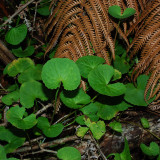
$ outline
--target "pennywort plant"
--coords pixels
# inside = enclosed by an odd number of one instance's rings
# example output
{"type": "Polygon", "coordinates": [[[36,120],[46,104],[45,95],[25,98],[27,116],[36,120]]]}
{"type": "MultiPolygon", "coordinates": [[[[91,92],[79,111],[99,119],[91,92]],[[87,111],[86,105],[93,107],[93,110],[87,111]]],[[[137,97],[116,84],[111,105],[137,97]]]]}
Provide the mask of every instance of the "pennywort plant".
{"type": "MultiPolygon", "coordinates": [[[[75,61],[65,58],[52,58],[43,65],[41,64],[37,64],[29,57],[33,55],[34,51],[34,47],[32,45],[28,45],[26,49],[22,49],[21,44],[25,39],[27,35],[27,27],[23,24],[15,27],[8,31],[5,38],[6,42],[13,46],[12,53],[18,58],[6,66],[3,73],[13,79],[15,83],[7,89],[7,95],[4,95],[1,100],[4,104],[4,107],[10,107],[6,113],[6,117],[9,127],[0,126],[0,141],[5,141],[1,147],[0,145],[0,160],[15,160],[16,158],[7,158],[7,154],[14,152],[18,148],[22,146],[26,140],[28,140],[32,149],[32,144],[30,136],[36,137],[41,136],[45,139],[42,141],[59,138],[64,136],[65,129],[73,124],[77,124],[79,126],[74,133],[79,137],[82,138],[89,133],[97,141],[101,139],[109,128],[115,132],[122,133],[123,129],[121,124],[117,115],[131,107],[139,106],[140,107],[145,107],[155,99],[153,97],[148,103],[144,99],[144,90],[149,76],[145,75],[142,75],[138,77],[136,84],[126,82],[122,82],[123,75],[128,73],[133,64],[130,64],[126,55],[126,51],[116,40],[116,59],[112,66],[105,64],[105,60],[103,58],[95,56],[84,56],[75,61]],[[58,101],[62,101],[64,110],[69,110],[69,114],[63,117],[56,116],[57,111],[58,101]],[[46,107],[49,103],[50,109],[51,115],[42,114],[49,108],[46,107]]],[[[58,145],[52,146],[58,158],[64,160],[81,160],[81,153],[74,147],[60,144],[62,145],[58,145]]],[[[116,18],[121,19],[127,18],[136,12],[132,9],[126,9],[122,15],[119,6],[113,6],[109,8],[109,14],[116,18]]],[[[116,160],[130,160],[131,158],[128,142],[125,138],[125,145],[122,153],[113,153],[107,157],[114,156],[116,160]]],[[[159,156],[159,151],[157,145],[151,144],[149,148],[141,144],[141,148],[145,155],[148,150],[151,156],[159,156]],[[156,153],[152,154],[152,148],[156,148],[156,153]]],[[[48,14],[48,9],[46,12],[45,8],[39,8],[38,12],[39,14],[42,10],[44,15],[48,14]]],[[[142,124],[145,128],[149,127],[145,119],[141,119],[142,124]]]]}
{"type": "MultiPolygon", "coordinates": [[[[143,96],[146,83],[149,77],[145,75],[140,76],[137,81],[137,88],[132,84],[124,84],[120,82],[122,74],[111,66],[104,64],[104,59],[96,56],[85,56],[80,58],[75,62],[66,58],[54,58],[47,61],[44,65],[36,64],[29,58],[18,58],[11,63],[5,68],[4,73],[12,77],[16,77],[17,81],[17,85],[12,87],[13,88],[7,95],[3,96],[2,101],[5,104],[11,106],[7,112],[6,117],[9,123],[13,126],[15,130],[21,130],[24,136],[21,141],[11,147],[9,153],[22,145],[25,139],[25,132],[33,128],[39,130],[39,134],[41,134],[47,138],[54,138],[59,136],[67,126],[63,120],[57,123],[54,123],[55,108],[56,104],[54,104],[53,114],[53,118],[43,117],[36,114],[40,108],[37,104],[37,100],[49,102],[59,98],[65,106],[73,111],[77,115],[71,124],[78,123],[80,126],[75,133],[79,137],[83,138],[89,130],[97,141],[104,135],[107,129],[105,123],[110,120],[109,127],[116,132],[122,132],[122,128],[121,123],[114,119],[118,113],[136,105],[142,106],[146,106],[147,104],[144,100],[143,96]],[[88,88],[86,91],[79,87],[82,79],[85,81],[88,88]],[[18,103],[15,107],[12,105],[18,103]],[[114,98],[113,102],[110,100],[114,98]]],[[[68,156],[73,153],[78,157],[80,153],[76,150],[74,153],[75,147],[61,149],[58,152],[57,156],[63,159],[68,159],[66,158],[62,158],[64,153],[69,150],[73,150],[68,156]]],[[[11,134],[7,129],[2,128],[6,134],[11,134]]],[[[7,151],[5,146],[4,149],[7,151]]]]}

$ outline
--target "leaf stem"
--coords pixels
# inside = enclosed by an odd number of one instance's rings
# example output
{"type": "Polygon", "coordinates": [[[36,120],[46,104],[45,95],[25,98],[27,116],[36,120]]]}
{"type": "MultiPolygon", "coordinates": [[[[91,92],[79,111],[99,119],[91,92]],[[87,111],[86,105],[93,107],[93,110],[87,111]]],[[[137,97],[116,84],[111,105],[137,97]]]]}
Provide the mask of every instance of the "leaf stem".
{"type": "Polygon", "coordinates": [[[118,29],[117,27],[116,32],[114,40],[114,44],[116,44],[116,40],[118,31],[120,24],[120,19],[118,23],[118,29]]]}
{"type": "Polygon", "coordinates": [[[52,124],[54,118],[55,112],[56,114],[56,110],[57,106],[56,108],[57,104],[57,99],[59,92],[59,91],[61,87],[61,83],[57,90],[55,96],[55,104],[53,114],[51,119],[50,124],[52,124]]]}

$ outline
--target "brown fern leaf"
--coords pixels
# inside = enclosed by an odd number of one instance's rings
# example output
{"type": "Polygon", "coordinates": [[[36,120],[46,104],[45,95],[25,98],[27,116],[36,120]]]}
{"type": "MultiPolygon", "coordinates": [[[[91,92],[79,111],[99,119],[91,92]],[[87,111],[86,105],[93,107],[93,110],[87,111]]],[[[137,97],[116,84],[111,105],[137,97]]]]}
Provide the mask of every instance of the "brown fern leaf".
{"type": "MultiPolygon", "coordinates": [[[[95,54],[105,59],[107,64],[111,63],[110,57],[115,60],[115,44],[111,32],[117,29],[119,34],[125,41],[128,46],[129,44],[127,36],[127,29],[139,19],[139,15],[144,8],[147,2],[144,0],[94,0],[59,0],[57,4],[45,25],[46,32],[46,36],[52,35],[50,39],[49,45],[45,53],[49,52],[59,41],[59,46],[56,52],[55,57],[67,57],[72,59],[76,60],[80,57],[86,55],[93,55],[95,54]],[[108,15],[108,8],[113,5],[118,5],[122,8],[122,12],[128,7],[133,7],[136,11],[135,17],[134,17],[132,23],[130,20],[130,23],[126,22],[123,26],[125,28],[120,28],[117,23],[108,15]]],[[[50,8],[54,5],[55,0],[53,2],[52,0],[50,8]]]]}
{"type": "Polygon", "coordinates": [[[134,27],[135,33],[136,31],[132,44],[128,47],[133,49],[132,50],[130,55],[131,59],[135,54],[140,53],[141,58],[140,58],[139,62],[135,67],[133,71],[132,76],[133,80],[135,81],[138,76],[143,73],[147,74],[151,73],[151,76],[147,84],[145,92],[145,96],[146,98],[148,92],[149,92],[149,97],[147,97],[149,99],[157,95],[156,98],[157,100],[160,96],[160,92],[159,94],[160,86],[160,82],[159,84],[160,76],[160,68],[159,70],[160,64],[160,22],[160,0],[156,0],[151,3],[150,3],[146,6],[147,10],[146,8],[142,13],[141,17],[134,27]]]}

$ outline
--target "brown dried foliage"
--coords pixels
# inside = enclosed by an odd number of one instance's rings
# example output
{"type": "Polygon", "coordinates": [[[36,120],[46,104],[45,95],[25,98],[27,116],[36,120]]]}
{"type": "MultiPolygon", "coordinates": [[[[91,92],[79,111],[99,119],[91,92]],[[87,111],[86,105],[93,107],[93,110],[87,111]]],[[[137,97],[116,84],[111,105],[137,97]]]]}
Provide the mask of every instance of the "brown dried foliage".
{"type": "Polygon", "coordinates": [[[147,84],[145,92],[145,96],[146,98],[148,91],[149,93],[148,100],[156,95],[157,95],[156,99],[160,98],[159,88],[160,90],[160,82],[159,84],[160,76],[160,54],[159,56],[160,50],[160,2],[159,0],[155,0],[150,2],[149,2],[145,9],[142,13],[140,19],[130,28],[129,32],[135,31],[135,36],[132,43],[131,44],[128,49],[132,48],[131,49],[131,52],[130,57],[132,58],[135,54],[140,53],[140,59],[138,63],[135,67],[132,73],[132,77],[134,81],[135,81],[138,76],[143,73],[146,74],[151,74],[150,78],[147,84]]]}
{"type": "MultiPolygon", "coordinates": [[[[67,57],[76,61],[79,57],[87,55],[92,55],[96,54],[98,56],[103,57],[106,61],[106,63],[110,64],[110,57],[115,58],[115,49],[114,40],[112,36],[111,37],[111,33],[116,27],[120,35],[125,41],[128,46],[129,44],[126,33],[128,26],[132,25],[136,21],[139,19],[139,15],[141,11],[145,8],[146,2],[145,0],[126,0],[128,1],[122,0],[87,0],[59,0],[57,4],[45,25],[46,31],[46,36],[52,34],[49,45],[46,51],[46,53],[50,51],[57,43],[59,40],[59,46],[57,51],[55,57],[67,57]],[[108,8],[113,5],[117,5],[121,6],[123,12],[124,8],[131,7],[137,11],[132,22],[123,24],[123,28],[118,27],[117,22],[108,15],[108,8]],[[108,54],[111,53],[112,55],[108,54]]],[[[54,3],[51,3],[51,8],[54,6],[55,0],[54,3]]]]}
{"type": "Polygon", "coordinates": [[[160,0],[57,0],[57,6],[54,5],[56,1],[54,0],[51,4],[50,8],[54,8],[52,13],[47,21],[45,25],[46,33],[46,37],[52,35],[50,39],[49,45],[46,51],[47,54],[58,42],[58,48],[56,52],[55,57],[66,57],[74,60],[75,61],[80,57],[87,55],[96,55],[104,58],[107,64],[111,64],[111,59],[115,59],[115,45],[114,38],[112,34],[117,29],[120,36],[126,43],[126,47],[130,54],[131,59],[135,54],[140,53],[141,58],[138,63],[135,67],[132,76],[135,81],[140,74],[144,73],[148,74],[151,73],[151,76],[146,87],[145,96],[146,96],[148,91],[150,91],[149,99],[150,98],[157,94],[157,99],[160,95],[160,93],[158,94],[160,87],[159,79],[160,77],[160,56],[158,55],[160,50],[160,44],[159,40],[160,30],[160,0]],[[133,8],[137,11],[133,18],[123,22],[124,23],[119,27],[116,20],[108,14],[108,8],[113,5],[117,5],[122,8],[122,12],[127,8],[133,8]],[[133,43],[129,44],[128,37],[130,34],[134,35],[133,43]]]}

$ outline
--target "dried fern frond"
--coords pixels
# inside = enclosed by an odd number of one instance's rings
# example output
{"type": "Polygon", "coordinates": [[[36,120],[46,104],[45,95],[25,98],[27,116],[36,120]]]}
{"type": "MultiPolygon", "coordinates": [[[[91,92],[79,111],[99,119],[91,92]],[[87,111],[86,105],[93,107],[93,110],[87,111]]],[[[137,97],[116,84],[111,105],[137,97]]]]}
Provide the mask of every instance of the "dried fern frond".
{"type": "Polygon", "coordinates": [[[133,47],[130,55],[131,59],[135,54],[140,53],[141,58],[140,58],[139,62],[135,67],[132,74],[132,77],[135,81],[138,76],[143,73],[147,74],[151,73],[151,76],[146,87],[145,93],[145,97],[146,97],[149,90],[149,95],[148,100],[156,95],[157,95],[156,99],[160,98],[159,88],[160,90],[160,82],[159,84],[160,76],[160,68],[159,70],[160,64],[160,22],[160,2],[159,0],[155,0],[148,4],[146,8],[142,13],[141,17],[134,27],[135,33],[136,31],[135,36],[132,43],[129,48],[133,47]]]}
{"type": "MultiPolygon", "coordinates": [[[[139,19],[140,12],[144,9],[147,2],[144,0],[95,0],[59,0],[56,7],[53,11],[45,25],[46,31],[46,36],[52,35],[50,39],[49,45],[45,53],[49,52],[59,41],[58,49],[56,52],[55,57],[67,57],[72,59],[76,61],[80,57],[86,55],[95,55],[103,57],[106,61],[106,63],[110,64],[110,58],[115,59],[115,47],[114,40],[111,34],[111,32],[117,29],[119,34],[125,41],[128,46],[129,44],[127,37],[127,31],[128,27],[139,19]],[[117,23],[113,20],[111,18],[108,14],[108,8],[113,5],[119,5],[122,9],[123,12],[127,7],[133,7],[136,11],[135,17],[133,18],[133,22],[128,23],[124,23],[124,28],[120,28],[117,23]]],[[[53,3],[52,1],[50,8],[52,8],[53,3]]]]}

